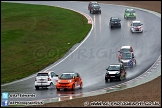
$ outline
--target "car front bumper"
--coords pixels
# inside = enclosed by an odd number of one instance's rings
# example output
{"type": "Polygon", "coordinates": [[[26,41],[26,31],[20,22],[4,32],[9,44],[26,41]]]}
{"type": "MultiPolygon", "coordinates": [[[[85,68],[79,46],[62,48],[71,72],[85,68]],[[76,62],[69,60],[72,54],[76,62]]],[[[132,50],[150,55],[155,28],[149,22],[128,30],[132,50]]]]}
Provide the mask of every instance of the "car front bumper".
{"type": "Polygon", "coordinates": [[[59,89],[65,88],[70,89],[72,89],[73,83],[57,83],[56,88],[59,89]]]}
{"type": "Polygon", "coordinates": [[[144,31],[141,29],[142,30],[138,30],[132,29],[132,32],[140,32],[140,33],[144,31]]]}
{"type": "Polygon", "coordinates": [[[120,76],[120,74],[106,74],[105,76],[105,80],[108,79],[118,79],[120,76]]]}
{"type": "Polygon", "coordinates": [[[101,12],[101,10],[93,10],[93,12],[97,13],[101,12]]]}

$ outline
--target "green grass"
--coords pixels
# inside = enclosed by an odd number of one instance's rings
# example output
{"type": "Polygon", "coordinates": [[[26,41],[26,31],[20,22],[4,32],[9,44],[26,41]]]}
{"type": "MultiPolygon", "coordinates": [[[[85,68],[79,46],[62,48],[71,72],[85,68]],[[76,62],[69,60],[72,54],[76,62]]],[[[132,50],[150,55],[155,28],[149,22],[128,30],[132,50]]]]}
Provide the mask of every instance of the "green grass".
{"type": "Polygon", "coordinates": [[[14,3],[9,3],[1,2],[1,84],[7,83],[16,80],[26,77],[39,71],[53,63],[62,57],[73,45],[82,41],[85,37],[89,31],[91,27],[91,25],[87,23],[87,19],[82,15],[73,11],[56,7],[39,5],[24,4],[14,3]]]}

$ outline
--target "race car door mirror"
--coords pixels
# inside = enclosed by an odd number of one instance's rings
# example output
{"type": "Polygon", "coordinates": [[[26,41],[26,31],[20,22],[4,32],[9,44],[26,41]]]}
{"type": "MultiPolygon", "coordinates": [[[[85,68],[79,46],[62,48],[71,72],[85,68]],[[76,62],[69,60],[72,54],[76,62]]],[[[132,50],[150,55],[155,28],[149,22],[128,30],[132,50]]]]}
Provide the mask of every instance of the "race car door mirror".
{"type": "Polygon", "coordinates": [[[106,69],[107,71],[109,70],[107,69],[106,69]]]}
{"type": "Polygon", "coordinates": [[[57,74],[56,76],[58,76],[57,74]]]}

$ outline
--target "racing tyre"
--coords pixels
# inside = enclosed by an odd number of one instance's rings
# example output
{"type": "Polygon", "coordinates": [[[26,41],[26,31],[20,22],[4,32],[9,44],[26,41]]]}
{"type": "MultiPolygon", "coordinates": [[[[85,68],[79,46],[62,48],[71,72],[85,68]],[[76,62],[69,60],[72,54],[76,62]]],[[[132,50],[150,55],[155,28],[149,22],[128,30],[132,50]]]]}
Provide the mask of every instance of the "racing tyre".
{"type": "Polygon", "coordinates": [[[35,86],[36,90],[38,90],[40,88],[37,86],[35,86]]]}
{"type": "Polygon", "coordinates": [[[125,72],[124,78],[126,79],[126,77],[127,73],[125,72]]]}
{"type": "Polygon", "coordinates": [[[124,14],[124,18],[127,19],[127,18],[124,14]]]}
{"type": "Polygon", "coordinates": [[[75,90],[75,84],[73,84],[72,89],[73,90],[75,90]]]}
{"type": "Polygon", "coordinates": [[[114,81],[112,80],[114,79],[110,79],[110,82],[114,81]]]}
{"type": "Polygon", "coordinates": [[[108,82],[108,79],[105,79],[105,82],[108,82]]]}
{"type": "Polygon", "coordinates": [[[82,89],[83,85],[82,81],[80,84],[80,89],[82,89]]]}
{"type": "Polygon", "coordinates": [[[120,82],[122,79],[122,75],[120,75],[119,80],[120,82]]]}

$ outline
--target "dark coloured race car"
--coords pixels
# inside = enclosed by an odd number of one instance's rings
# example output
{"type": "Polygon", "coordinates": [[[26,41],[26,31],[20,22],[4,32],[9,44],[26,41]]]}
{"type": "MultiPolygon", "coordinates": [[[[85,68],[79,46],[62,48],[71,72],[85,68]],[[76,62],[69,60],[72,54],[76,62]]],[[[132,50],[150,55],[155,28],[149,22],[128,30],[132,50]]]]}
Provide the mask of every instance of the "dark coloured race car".
{"type": "Polygon", "coordinates": [[[92,2],[89,2],[88,6],[88,10],[90,10],[93,5],[99,5],[98,2],[94,1],[90,1],[92,2]]]}
{"type": "Polygon", "coordinates": [[[122,63],[118,63],[120,64],[114,64],[108,65],[110,66],[106,69],[105,80],[107,83],[109,78],[111,82],[113,79],[117,79],[121,81],[122,80],[126,78],[126,72],[125,68],[122,63]]]}
{"type": "Polygon", "coordinates": [[[92,14],[96,13],[100,13],[101,15],[101,7],[98,5],[93,5],[90,10],[91,15],[92,14]]]}
{"type": "Polygon", "coordinates": [[[117,17],[111,17],[110,20],[109,24],[110,28],[117,27],[121,28],[121,20],[117,17]]]}

